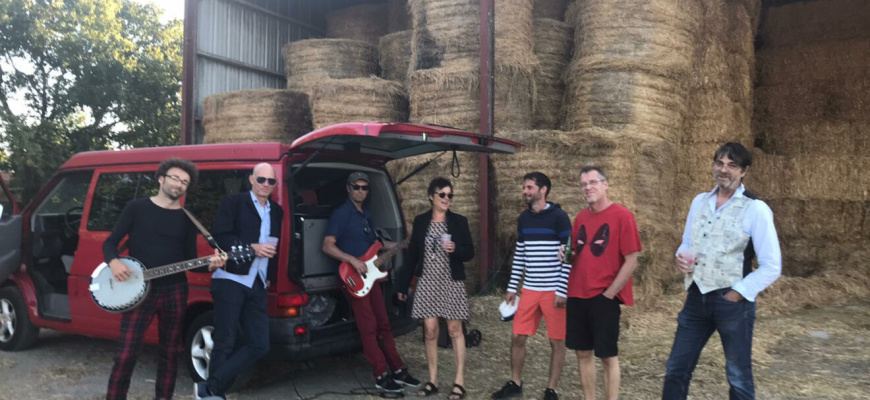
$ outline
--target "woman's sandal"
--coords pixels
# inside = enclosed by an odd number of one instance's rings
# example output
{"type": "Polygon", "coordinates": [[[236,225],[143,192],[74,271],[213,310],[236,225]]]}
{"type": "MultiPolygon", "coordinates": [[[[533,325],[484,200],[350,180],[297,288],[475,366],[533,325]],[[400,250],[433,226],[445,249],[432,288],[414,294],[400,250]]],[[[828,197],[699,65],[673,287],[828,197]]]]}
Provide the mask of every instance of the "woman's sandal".
{"type": "Polygon", "coordinates": [[[448,399],[453,400],[460,400],[464,398],[466,394],[466,391],[463,386],[462,386],[458,384],[454,384],[450,394],[448,395],[448,399]],[[455,389],[459,389],[459,392],[456,392],[455,389]]]}
{"type": "Polygon", "coordinates": [[[426,397],[430,396],[439,392],[439,389],[431,382],[426,382],[423,386],[418,393],[418,397],[426,397]]]}

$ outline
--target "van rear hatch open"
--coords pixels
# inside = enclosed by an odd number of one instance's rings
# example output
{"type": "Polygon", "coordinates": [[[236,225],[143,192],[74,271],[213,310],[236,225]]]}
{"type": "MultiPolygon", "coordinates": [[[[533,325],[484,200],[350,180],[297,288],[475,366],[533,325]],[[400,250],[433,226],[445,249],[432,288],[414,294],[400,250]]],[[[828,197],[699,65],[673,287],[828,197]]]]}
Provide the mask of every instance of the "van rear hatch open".
{"type": "Polygon", "coordinates": [[[505,153],[512,154],[520,144],[512,141],[477,134],[452,128],[432,125],[397,123],[366,122],[337,124],[314,131],[299,138],[291,144],[291,150],[299,152],[312,151],[345,152],[355,154],[364,154],[383,162],[412,156],[441,151],[464,151],[490,153],[505,153]]]}

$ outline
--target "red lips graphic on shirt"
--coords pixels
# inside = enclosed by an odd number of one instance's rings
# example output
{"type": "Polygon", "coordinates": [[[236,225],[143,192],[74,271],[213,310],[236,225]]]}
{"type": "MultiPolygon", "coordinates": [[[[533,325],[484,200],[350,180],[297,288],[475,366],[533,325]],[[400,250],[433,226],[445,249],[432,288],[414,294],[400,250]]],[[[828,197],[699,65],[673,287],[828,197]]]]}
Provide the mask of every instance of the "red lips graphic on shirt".
{"type": "MultiPolygon", "coordinates": [[[[610,230],[608,224],[603,224],[597,231],[593,237],[590,244],[590,252],[596,257],[600,257],[606,249],[609,242],[610,230]]],[[[581,225],[578,231],[576,247],[575,253],[579,254],[587,243],[587,237],[585,225],[581,225]]]]}

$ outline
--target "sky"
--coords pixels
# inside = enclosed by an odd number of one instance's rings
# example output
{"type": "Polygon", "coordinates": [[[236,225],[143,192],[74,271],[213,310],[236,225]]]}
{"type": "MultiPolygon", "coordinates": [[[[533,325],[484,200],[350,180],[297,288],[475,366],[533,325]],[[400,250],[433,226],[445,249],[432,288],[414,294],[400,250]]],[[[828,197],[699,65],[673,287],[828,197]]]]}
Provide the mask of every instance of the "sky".
{"type": "Polygon", "coordinates": [[[143,4],[154,4],[159,8],[164,10],[164,14],[162,18],[165,21],[175,19],[183,20],[184,16],[184,10],[185,0],[132,0],[133,2],[143,4]]]}

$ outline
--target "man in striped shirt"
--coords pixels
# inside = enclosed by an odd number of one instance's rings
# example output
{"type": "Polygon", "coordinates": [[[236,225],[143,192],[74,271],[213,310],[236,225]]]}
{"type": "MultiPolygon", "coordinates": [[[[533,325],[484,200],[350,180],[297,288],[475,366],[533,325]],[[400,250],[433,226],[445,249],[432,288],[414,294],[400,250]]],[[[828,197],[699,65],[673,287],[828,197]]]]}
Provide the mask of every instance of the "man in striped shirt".
{"type": "Polygon", "coordinates": [[[543,317],[545,318],[552,351],[548,387],[544,393],[543,400],[558,400],[556,389],[565,357],[566,316],[564,304],[556,304],[556,296],[567,297],[567,278],[571,266],[562,264],[559,253],[562,245],[566,244],[571,228],[570,218],[557,204],[547,202],[546,198],[551,189],[551,181],[544,173],[532,172],[524,176],[523,196],[529,208],[520,215],[518,222],[518,234],[510,281],[504,301],[512,305],[517,299],[517,289],[520,279],[523,278],[523,291],[513,321],[513,330],[511,352],[511,380],[491,396],[494,400],[522,396],[522,370],[525,357],[525,346],[528,336],[535,334],[543,317]]]}

